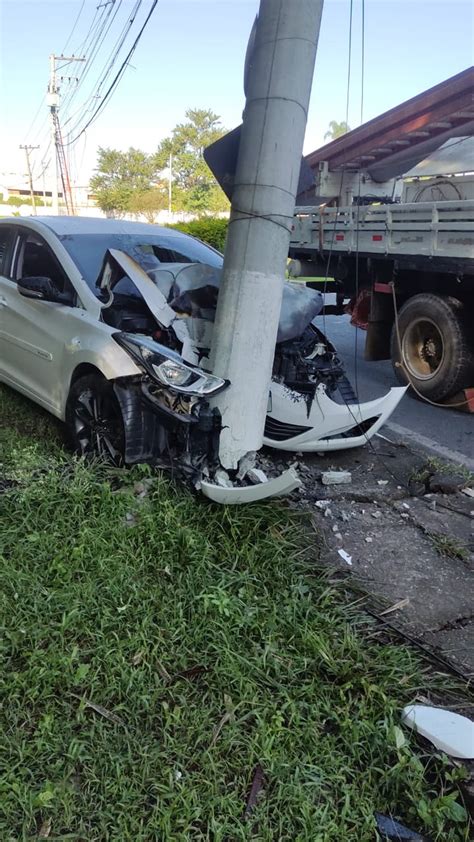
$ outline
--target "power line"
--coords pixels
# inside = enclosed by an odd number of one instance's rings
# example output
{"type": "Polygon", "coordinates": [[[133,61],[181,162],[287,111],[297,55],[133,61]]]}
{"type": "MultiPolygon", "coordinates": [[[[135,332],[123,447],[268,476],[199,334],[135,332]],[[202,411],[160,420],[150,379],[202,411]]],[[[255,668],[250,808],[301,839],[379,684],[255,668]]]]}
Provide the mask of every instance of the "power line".
{"type": "MultiPolygon", "coordinates": [[[[116,6],[117,0],[108,0],[112,4],[105,12],[106,6],[104,3],[103,21],[99,17],[93,39],[91,36],[90,45],[84,46],[81,45],[81,51],[86,53],[90,49],[90,53],[83,71],[79,78],[78,84],[74,90],[66,96],[62,106],[63,112],[67,110],[83,85],[90,72],[107,36],[119,10],[122,4],[123,0],[119,0],[116,6]]],[[[90,98],[90,93],[86,101],[90,98]]]]}
{"type": "Polygon", "coordinates": [[[127,67],[130,60],[158,3],[158,0],[153,0],[152,5],[148,14],[132,46],[103,98],[101,103],[97,107],[88,121],[76,137],[69,141],[66,145],[70,145],[76,142],[77,140],[97,118],[105,106],[107,102],[112,95],[127,67]]]}
{"type": "Polygon", "coordinates": [[[74,33],[81,15],[85,4],[85,0],[83,0],[71,31],[63,48],[61,52],[64,54],[71,39],[74,33]]]}

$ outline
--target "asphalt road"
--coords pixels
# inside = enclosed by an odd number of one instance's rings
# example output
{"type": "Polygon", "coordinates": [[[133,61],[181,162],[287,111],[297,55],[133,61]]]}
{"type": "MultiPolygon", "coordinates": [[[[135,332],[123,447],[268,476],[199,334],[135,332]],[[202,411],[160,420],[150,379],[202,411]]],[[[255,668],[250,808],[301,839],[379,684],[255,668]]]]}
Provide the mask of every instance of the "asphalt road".
{"type": "MultiPolygon", "coordinates": [[[[418,444],[429,448],[438,453],[440,457],[460,462],[474,471],[474,415],[453,409],[433,407],[407,394],[403,399],[381,432],[390,435],[389,427],[399,436],[406,438],[414,445],[418,444]]],[[[346,371],[360,400],[369,400],[387,392],[393,386],[398,385],[390,361],[368,362],[364,361],[364,346],[366,333],[351,326],[349,316],[320,316],[315,322],[334,344],[346,367],[346,371]]]]}

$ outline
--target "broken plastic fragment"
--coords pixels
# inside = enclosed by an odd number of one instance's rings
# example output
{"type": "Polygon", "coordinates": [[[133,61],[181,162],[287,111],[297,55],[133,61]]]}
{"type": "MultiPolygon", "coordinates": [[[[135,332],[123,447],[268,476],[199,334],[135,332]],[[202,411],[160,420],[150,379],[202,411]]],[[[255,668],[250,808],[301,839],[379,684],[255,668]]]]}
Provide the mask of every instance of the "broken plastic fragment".
{"type": "Polygon", "coordinates": [[[462,759],[474,759],[474,723],[466,717],[445,709],[422,705],[412,705],[404,708],[402,714],[402,721],[431,742],[436,747],[450,756],[462,759]]]}
{"type": "Polygon", "coordinates": [[[374,815],[376,822],[377,831],[381,836],[383,840],[393,840],[393,842],[429,842],[428,838],[406,827],[391,817],[375,812],[374,815]]]}
{"type": "Polygon", "coordinates": [[[256,468],[252,468],[248,471],[247,476],[248,480],[253,484],[256,484],[268,481],[267,476],[263,470],[256,468]]]}
{"type": "Polygon", "coordinates": [[[339,548],[338,552],[339,556],[348,564],[352,566],[352,556],[348,554],[345,550],[339,548]]]}

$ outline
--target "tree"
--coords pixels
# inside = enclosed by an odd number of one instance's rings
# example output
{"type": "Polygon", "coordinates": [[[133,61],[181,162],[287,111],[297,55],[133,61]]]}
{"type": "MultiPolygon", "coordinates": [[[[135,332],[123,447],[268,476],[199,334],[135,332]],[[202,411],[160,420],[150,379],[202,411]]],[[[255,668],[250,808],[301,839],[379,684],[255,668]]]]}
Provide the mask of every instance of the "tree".
{"type": "Polygon", "coordinates": [[[158,215],[160,211],[166,209],[168,205],[168,198],[166,188],[162,184],[143,190],[134,190],[129,200],[128,209],[131,213],[144,216],[149,223],[156,223],[158,215]]]}
{"type": "Polygon", "coordinates": [[[331,120],[329,124],[328,131],[325,133],[324,138],[326,140],[333,140],[341,136],[350,131],[350,127],[346,121],[339,122],[335,120],[331,120]]]}
{"type": "Polygon", "coordinates": [[[154,156],[132,147],[126,152],[108,148],[99,147],[96,174],[92,177],[90,185],[97,198],[97,203],[101,209],[112,215],[120,216],[130,210],[130,203],[135,192],[143,194],[149,191],[157,176],[156,160],[154,156]]]}
{"type": "Polygon", "coordinates": [[[215,180],[203,157],[204,149],[224,135],[227,131],[220,125],[220,117],[210,110],[198,109],[188,109],[185,114],[186,122],[178,124],[173,130],[171,135],[160,143],[155,158],[157,168],[161,170],[169,167],[170,154],[172,158],[173,198],[173,208],[196,212],[216,212],[228,209],[229,205],[227,198],[215,180]]]}

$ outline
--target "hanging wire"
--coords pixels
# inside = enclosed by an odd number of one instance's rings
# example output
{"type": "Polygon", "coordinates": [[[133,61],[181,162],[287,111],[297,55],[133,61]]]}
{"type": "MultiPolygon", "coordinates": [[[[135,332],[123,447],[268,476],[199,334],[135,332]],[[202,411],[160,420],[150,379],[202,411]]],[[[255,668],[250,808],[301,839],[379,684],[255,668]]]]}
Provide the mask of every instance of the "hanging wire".
{"type": "Polygon", "coordinates": [[[135,50],[158,3],[158,0],[153,0],[150,10],[134,42],[107,91],[102,100],[93,113],[91,117],[76,136],[72,140],[68,141],[67,145],[73,144],[98,117],[113,94],[119,83],[135,50]]]}

